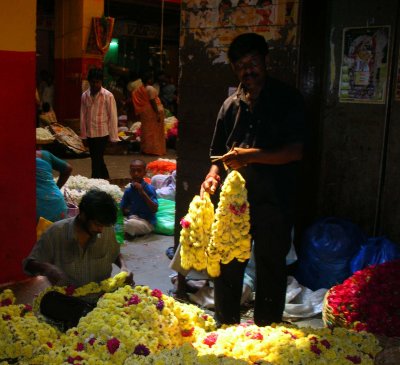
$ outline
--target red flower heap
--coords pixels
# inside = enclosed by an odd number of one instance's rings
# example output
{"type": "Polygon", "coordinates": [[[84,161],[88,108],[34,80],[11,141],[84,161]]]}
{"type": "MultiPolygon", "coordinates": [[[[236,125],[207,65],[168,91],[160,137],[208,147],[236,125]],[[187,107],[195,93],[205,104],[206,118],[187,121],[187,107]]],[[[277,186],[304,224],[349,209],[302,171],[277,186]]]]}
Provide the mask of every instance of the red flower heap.
{"type": "Polygon", "coordinates": [[[374,266],[370,266],[362,270],[356,272],[341,284],[333,287],[329,292],[327,299],[327,303],[332,309],[333,314],[337,316],[340,315],[345,318],[346,323],[346,327],[358,330],[364,330],[377,334],[381,334],[392,337],[395,336],[400,336],[400,259],[374,266]]]}

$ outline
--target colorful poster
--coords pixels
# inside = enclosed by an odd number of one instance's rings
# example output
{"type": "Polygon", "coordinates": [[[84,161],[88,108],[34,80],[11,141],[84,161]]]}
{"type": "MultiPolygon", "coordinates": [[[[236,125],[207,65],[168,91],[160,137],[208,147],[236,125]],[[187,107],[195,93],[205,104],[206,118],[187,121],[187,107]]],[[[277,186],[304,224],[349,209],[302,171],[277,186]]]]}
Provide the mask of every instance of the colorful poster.
{"type": "Polygon", "coordinates": [[[343,32],[343,50],[339,89],[339,102],[365,103],[374,103],[381,104],[385,103],[387,86],[388,72],[388,51],[390,26],[380,26],[378,27],[354,28],[345,28],[343,32]]]}

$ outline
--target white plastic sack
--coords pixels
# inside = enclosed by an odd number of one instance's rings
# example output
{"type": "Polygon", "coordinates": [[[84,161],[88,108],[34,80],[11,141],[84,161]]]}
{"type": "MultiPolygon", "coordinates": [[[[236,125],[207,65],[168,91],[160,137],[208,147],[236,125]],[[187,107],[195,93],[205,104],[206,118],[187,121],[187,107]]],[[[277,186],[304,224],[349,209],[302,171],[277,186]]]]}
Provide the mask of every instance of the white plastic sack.
{"type": "Polygon", "coordinates": [[[301,318],[307,318],[312,317],[322,312],[324,296],[328,290],[323,288],[314,291],[299,284],[294,277],[289,276],[286,297],[286,302],[283,317],[288,319],[301,318]]]}

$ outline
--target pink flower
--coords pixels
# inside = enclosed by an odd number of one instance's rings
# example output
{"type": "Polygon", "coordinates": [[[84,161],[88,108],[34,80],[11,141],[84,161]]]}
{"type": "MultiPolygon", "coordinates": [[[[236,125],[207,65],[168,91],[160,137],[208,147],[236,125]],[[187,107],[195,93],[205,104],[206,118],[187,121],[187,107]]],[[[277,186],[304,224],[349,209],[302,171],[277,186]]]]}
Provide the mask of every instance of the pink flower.
{"type": "Polygon", "coordinates": [[[82,343],[77,343],[76,350],[77,351],[83,351],[84,349],[84,344],[82,343]]]}
{"type": "Polygon", "coordinates": [[[153,291],[152,289],[151,296],[156,297],[160,299],[161,299],[162,295],[162,291],[158,289],[154,289],[153,291]]]}
{"type": "Polygon", "coordinates": [[[126,305],[136,305],[140,303],[141,301],[138,295],[132,295],[132,296],[129,300],[126,305]]]}
{"type": "Polygon", "coordinates": [[[156,308],[160,311],[162,311],[165,305],[163,300],[159,300],[156,305],[156,308]]]}
{"type": "Polygon", "coordinates": [[[0,307],[4,306],[8,306],[12,304],[12,300],[9,298],[5,298],[7,299],[3,299],[0,303],[0,307]]]}
{"type": "Polygon", "coordinates": [[[310,350],[315,353],[315,354],[320,355],[322,351],[320,350],[316,344],[311,344],[310,346],[310,350]]]}
{"type": "Polygon", "coordinates": [[[188,329],[181,330],[181,333],[182,337],[191,337],[194,331],[194,327],[191,327],[193,328],[186,330],[188,329]]]}
{"type": "Polygon", "coordinates": [[[66,287],[65,290],[65,294],[68,296],[72,296],[75,291],[75,287],[72,285],[70,285],[66,287]]]}
{"type": "Polygon", "coordinates": [[[94,342],[95,344],[96,338],[95,337],[91,337],[88,342],[89,344],[93,346],[94,342]]]}
{"type": "Polygon", "coordinates": [[[361,358],[358,356],[353,356],[350,355],[346,356],[346,359],[355,364],[361,364],[361,358]]]}
{"type": "Polygon", "coordinates": [[[325,339],[320,342],[322,346],[323,345],[325,348],[329,349],[331,346],[331,345],[328,340],[325,339]]]}
{"type": "Polygon", "coordinates": [[[190,226],[190,222],[186,220],[183,218],[180,220],[180,226],[181,224],[182,228],[189,228],[190,226]]]}
{"type": "Polygon", "coordinates": [[[107,343],[107,348],[110,354],[114,354],[118,349],[120,344],[120,341],[116,338],[115,337],[113,338],[108,340],[107,343]]]}
{"type": "Polygon", "coordinates": [[[50,342],[48,342],[46,343],[49,348],[52,348],[53,346],[54,345],[50,342]]]}
{"type": "Polygon", "coordinates": [[[203,343],[207,345],[211,348],[216,342],[218,338],[218,334],[216,333],[210,333],[203,341],[203,343]]]}

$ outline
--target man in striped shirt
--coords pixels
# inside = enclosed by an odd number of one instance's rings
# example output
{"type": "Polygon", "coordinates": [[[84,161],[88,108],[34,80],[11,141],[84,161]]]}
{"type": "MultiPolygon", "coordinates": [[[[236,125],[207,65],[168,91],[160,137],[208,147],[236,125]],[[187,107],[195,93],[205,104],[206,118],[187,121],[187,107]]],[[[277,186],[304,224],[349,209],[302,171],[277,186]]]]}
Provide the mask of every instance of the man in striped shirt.
{"type": "Polygon", "coordinates": [[[104,159],[104,153],[108,140],[115,142],[119,142],[118,131],[118,117],[117,113],[116,102],[112,93],[102,87],[103,77],[103,70],[98,68],[89,69],[88,76],[88,81],[91,87],[82,94],[81,103],[80,119],[81,135],[82,139],[89,149],[92,165],[92,178],[96,178],[109,179],[109,174],[104,159]]]}

